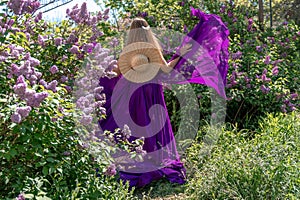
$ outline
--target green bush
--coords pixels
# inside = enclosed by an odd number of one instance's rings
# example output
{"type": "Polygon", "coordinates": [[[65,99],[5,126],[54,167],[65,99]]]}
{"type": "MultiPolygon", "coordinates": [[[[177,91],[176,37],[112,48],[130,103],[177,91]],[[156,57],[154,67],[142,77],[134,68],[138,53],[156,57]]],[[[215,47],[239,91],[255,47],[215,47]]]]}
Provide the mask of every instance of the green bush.
{"type": "Polygon", "coordinates": [[[280,114],[276,116],[269,114],[267,118],[261,120],[255,134],[255,138],[249,139],[249,131],[244,130],[240,131],[236,129],[230,131],[226,131],[221,135],[218,143],[214,148],[212,153],[204,158],[199,156],[199,148],[201,148],[201,144],[196,144],[190,148],[187,159],[190,166],[192,176],[187,187],[186,194],[190,194],[191,199],[300,199],[300,191],[299,182],[300,178],[299,167],[300,122],[299,113],[294,112],[288,115],[280,114]]]}

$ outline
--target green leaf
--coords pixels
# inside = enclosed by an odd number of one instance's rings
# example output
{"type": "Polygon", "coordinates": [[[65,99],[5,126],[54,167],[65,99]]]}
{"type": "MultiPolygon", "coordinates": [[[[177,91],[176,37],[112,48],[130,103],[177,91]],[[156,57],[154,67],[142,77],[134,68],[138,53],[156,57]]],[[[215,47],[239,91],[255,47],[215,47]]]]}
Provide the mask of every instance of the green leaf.
{"type": "Polygon", "coordinates": [[[46,166],[44,166],[42,170],[42,172],[45,176],[48,175],[49,171],[49,168],[46,166]]]}

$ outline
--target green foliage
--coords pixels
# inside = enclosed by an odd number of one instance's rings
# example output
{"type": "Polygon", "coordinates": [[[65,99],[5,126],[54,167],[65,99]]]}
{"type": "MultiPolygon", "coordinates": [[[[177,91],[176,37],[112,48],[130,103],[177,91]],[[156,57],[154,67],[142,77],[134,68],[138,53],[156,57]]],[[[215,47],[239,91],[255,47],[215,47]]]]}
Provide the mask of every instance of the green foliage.
{"type": "Polygon", "coordinates": [[[267,118],[260,120],[260,125],[256,131],[255,138],[249,139],[250,130],[245,130],[239,131],[235,128],[229,131],[224,131],[220,138],[218,143],[214,148],[212,153],[204,158],[199,155],[199,150],[203,146],[200,144],[196,144],[190,148],[187,159],[188,165],[194,169],[190,172],[192,177],[185,193],[190,194],[190,199],[290,199],[299,199],[300,195],[299,180],[299,142],[300,125],[299,114],[294,112],[288,115],[280,114],[276,116],[269,114],[267,118]]]}

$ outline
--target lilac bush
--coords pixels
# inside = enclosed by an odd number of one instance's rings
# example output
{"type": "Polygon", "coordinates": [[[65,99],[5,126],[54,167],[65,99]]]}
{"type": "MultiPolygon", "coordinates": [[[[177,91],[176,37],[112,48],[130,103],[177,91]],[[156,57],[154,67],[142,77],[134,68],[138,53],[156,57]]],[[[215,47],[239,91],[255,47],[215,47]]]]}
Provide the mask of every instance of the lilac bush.
{"type": "MultiPolygon", "coordinates": [[[[83,110],[84,116],[81,120],[75,121],[77,110],[73,97],[76,78],[79,74],[84,62],[93,52],[104,51],[100,44],[108,29],[102,29],[108,26],[107,19],[107,11],[103,13],[99,12],[94,15],[87,12],[85,3],[78,9],[78,5],[67,11],[69,19],[57,24],[52,24],[44,20],[42,14],[33,15],[39,7],[39,1],[10,1],[6,2],[9,9],[8,15],[0,10],[0,78],[0,113],[1,123],[0,145],[1,153],[0,158],[1,164],[0,181],[1,189],[0,198],[17,198],[21,199],[30,196],[37,198],[49,197],[54,199],[69,198],[90,198],[94,195],[100,197],[108,196],[112,191],[100,189],[103,179],[114,188],[119,187],[114,176],[106,176],[104,172],[111,162],[109,152],[99,151],[96,159],[90,151],[89,146],[80,136],[80,131],[89,131],[88,127],[83,126],[96,119],[89,116],[97,108],[102,118],[105,114],[105,110],[102,106],[105,100],[100,86],[95,87],[88,100],[96,99],[95,107],[87,107],[83,110]],[[80,184],[88,180],[90,183],[82,193],[73,192],[81,190],[80,184]],[[103,171],[99,178],[95,179],[97,166],[103,171]],[[77,129],[77,122],[82,122],[81,129],[77,129]]],[[[105,76],[113,76],[112,70],[115,62],[108,54],[96,53],[99,59],[108,60],[111,67],[101,72],[105,76]]],[[[95,134],[92,129],[89,135],[93,140],[95,134]]],[[[119,190],[119,193],[125,192],[126,186],[119,190]]],[[[98,84],[98,78],[94,82],[98,84]]],[[[103,139],[102,144],[106,144],[103,139]]]]}

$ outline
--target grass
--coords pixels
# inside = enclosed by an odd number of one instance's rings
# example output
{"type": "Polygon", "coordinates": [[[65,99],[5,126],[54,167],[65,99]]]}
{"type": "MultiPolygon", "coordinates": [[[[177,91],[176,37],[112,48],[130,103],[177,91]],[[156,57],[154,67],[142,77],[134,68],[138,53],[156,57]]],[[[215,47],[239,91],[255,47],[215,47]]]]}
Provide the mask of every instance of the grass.
{"type": "Polygon", "coordinates": [[[254,132],[249,130],[238,130],[234,128],[224,130],[221,135],[217,144],[209,155],[205,157],[199,157],[199,151],[203,144],[196,143],[188,149],[186,157],[184,158],[188,177],[188,182],[184,185],[179,185],[170,183],[166,180],[162,180],[154,182],[142,189],[136,190],[134,194],[136,199],[142,199],[147,200],[152,199],[156,200],[161,199],[262,199],[300,199],[300,114],[295,112],[288,115],[279,114],[278,116],[270,115],[260,121],[259,126],[254,132]]]}

